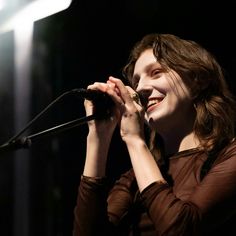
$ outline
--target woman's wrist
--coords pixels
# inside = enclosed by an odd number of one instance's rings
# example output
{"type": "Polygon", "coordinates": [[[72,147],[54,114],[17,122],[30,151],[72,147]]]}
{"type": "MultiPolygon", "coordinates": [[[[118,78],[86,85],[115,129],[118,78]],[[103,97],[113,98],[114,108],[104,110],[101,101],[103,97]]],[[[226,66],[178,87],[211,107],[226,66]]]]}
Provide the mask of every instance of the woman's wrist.
{"type": "Polygon", "coordinates": [[[146,145],[146,143],[144,139],[140,136],[136,135],[134,136],[133,134],[132,136],[128,136],[123,139],[123,140],[126,144],[128,146],[142,145],[146,145]]]}
{"type": "Polygon", "coordinates": [[[92,132],[92,131],[88,133],[87,138],[87,142],[90,143],[96,144],[97,142],[100,145],[109,145],[111,141],[112,137],[112,134],[110,134],[107,132],[100,133],[94,132],[92,132]]]}

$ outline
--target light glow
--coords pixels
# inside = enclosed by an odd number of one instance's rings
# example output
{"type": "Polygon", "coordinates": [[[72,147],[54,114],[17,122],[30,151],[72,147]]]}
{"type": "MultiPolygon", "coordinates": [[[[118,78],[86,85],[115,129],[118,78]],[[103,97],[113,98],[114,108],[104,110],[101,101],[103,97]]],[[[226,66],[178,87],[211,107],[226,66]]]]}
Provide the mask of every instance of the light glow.
{"type": "Polygon", "coordinates": [[[32,2],[31,2],[17,13],[9,20],[1,26],[0,27],[0,33],[3,33],[12,30],[14,30],[17,26],[22,25],[22,26],[27,22],[33,22],[46,17],[54,14],[63,10],[67,9],[70,5],[72,1],[73,0],[36,0],[32,2]]]}
{"type": "Polygon", "coordinates": [[[0,0],[0,11],[4,8],[5,4],[5,0],[0,0]]]}

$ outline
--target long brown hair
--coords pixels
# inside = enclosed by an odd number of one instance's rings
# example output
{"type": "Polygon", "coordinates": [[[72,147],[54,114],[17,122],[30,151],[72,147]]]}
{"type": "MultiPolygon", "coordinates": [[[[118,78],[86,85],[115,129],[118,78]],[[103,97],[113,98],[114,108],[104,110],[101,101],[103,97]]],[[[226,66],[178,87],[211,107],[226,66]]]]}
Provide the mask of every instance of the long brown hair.
{"type": "MultiPolygon", "coordinates": [[[[126,79],[132,84],[133,73],[135,64],[141,53],[147,49],[152,48],[155,56],[159,63],[164,67],[172,69],[178,73],[190,90],[192,95],[196,112],[196,117],[193,129],[195,134],[200,141],[200,146],[208,153],[216,153],[233,139],[235,135],[235,127],[236,107],[234,98],[228,87],[221,67],[213,55],[196,42],[182,39],[174,35],[168,34],[148,34],[141,41],[136,44],[131,52],[127,65],[123,68],[123,73],[126,79]]],[[[155,137],[152,133],[150,146],[155,152],[155,137]]]]}

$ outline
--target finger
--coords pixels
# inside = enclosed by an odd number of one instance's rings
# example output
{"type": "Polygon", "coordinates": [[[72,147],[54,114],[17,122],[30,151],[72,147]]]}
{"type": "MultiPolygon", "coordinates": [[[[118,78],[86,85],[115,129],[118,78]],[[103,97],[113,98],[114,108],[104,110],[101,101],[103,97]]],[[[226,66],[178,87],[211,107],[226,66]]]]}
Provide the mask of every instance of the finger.
{"type": "MultiPolygon", "coordinates": [[[[98,82],[94,82],[96,83],[87,86],[87,89],[94,90],[98,90],[102,92],[105,92],[107,89],[108,85],[104,83],[98,82]]],[[[86,111],[86,115],[92,115],[94,112],[94,105],[93,101],[88,99],[84,99],[84,104],[86,111]]]]}
{"type": "Polygon", "coordinates": [[[108,85],[106,83],[96,82],[95,83],[88,86],[87,89],[98,90],[100,90],[102,92],[106,92],[108,85]]]}
{"type": "Polygon", "coordinates": [[[109,80],[107,80],[107,83],[110,87],[111,88],[116,92],[119,97],[120,95],[120,93],[117,87],[115,86],[117,85],[109,80]]]}
{"type": "Polygon", "coordinates": [[[109,81],[112,83],[116,85],[117,89],[119,89],[120,93],[121,93],[121,97],[124,103],[124,105],[127,105],[131,107],[135,107],[139,112],[142,112],[143,108],[140,97],[139,97],[138,93],[129,86],[125,86],[121,80],[113,77],[109,77],[109,81]]]}
{"type": "Polygon", "coordinates": [[[126,86],[126,87],[130,94],[132,100],[137,104],[142,107],[142,104],[138,93],[129,86],[126,86]]]}
{"type": "Polygon", "coordinates": [[[124,106],[124,102],[120,95],[119,96],[119,91],[118,93],[117,89],[114,84],[112,85],[110,85],[107,90],[106,93],[107,91],[107,93],[112,99],[115,103],[117,105],[122,107],[124,106]]]}
{"type": "Polygon", "coordinates": [[[121,80],[111,76],[109,77],[109,81],[110,81],[116,85],[116,87],[119,91],[120,95],[122,99],[125,104],[133,104],[133,101],[130,95],[130,93],[124,84],[121,80]]]}

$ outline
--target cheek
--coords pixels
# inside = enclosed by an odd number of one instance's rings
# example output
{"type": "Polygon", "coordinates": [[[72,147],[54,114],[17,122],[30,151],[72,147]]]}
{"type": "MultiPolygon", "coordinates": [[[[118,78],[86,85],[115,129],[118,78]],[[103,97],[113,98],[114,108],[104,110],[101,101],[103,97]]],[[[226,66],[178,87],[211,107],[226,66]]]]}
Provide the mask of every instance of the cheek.
{"type": "Polygon", "coordinates": [[[174,76],[169,76],[166,80],[166,82],[165,87],[167,92],[168,90],[168,93],[173,93],[178,97],[182,98],[187,97],[189,97],[190,91],[189,87],[185,84],[183,80],[176,74],[172,75],[174,76]]]}
{"type": "Polygon", "coordinates": [[[177,107],[176,106],[181,103],[182,98],[181,98],[177,96],[175,96],[177,95],[173,93],[169,93],[166,97],[163,103],[163,106],[164,104],[167,108],[168,106],[168,110],[173,110],[177,107]]]}
{"type": "Polygon", "coordinates": [[[169,86],[169,87],[167,91],[167,95],[168,93],[171,102],[176,103],[182,103],[187,100],[190,100],[191,98],[190,92],[188,88],[180,81],[175,82],[177,83],[172,84],[172,86],[169,86]]]}

